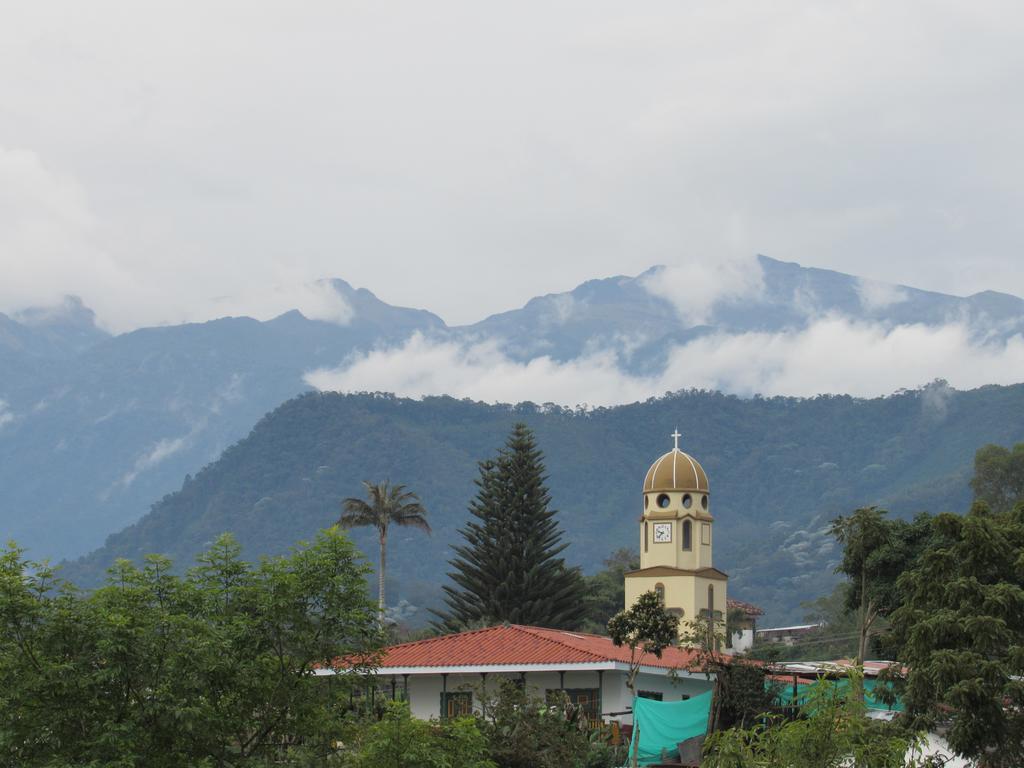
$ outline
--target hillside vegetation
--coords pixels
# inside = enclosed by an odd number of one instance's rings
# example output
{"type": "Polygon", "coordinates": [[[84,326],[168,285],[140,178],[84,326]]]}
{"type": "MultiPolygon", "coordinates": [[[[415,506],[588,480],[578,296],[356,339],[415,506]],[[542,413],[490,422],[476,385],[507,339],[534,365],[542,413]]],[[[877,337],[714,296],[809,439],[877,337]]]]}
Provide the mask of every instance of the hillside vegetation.
{"type": "MultiPolygon", "coordinates": [[[[372,389],[475,397],[483,400],[552,399],[569,406],[584,402],[621,403],[660,392],[701,386],[749,395],[769,387],[754,359],[737,381],[711,376],[698,357],[669,375],[669,363],[679,346],[704,338],[742,339],[748,334],[781,334],[782,345],[825,318],[884,333],[903,327],[933,332],[951,323],[988,351],[981,359],[997,359],[1000,347],[1024,331],[1024,299],[988,291],[963,298],[868,281],[854,276],[761,257],[747,263],[753,294],[721,297],[697,317],[678,302],[687,275],[678,268],[656,267],[634,277],[619,276],[589,280],[568,292],[537,296],[518,309],[497,314],[469,326],[449,326],[431,312],[389,305],[368,290],[337,280],[319,282],[314,289],[350,311],[343,323],[311,319],[294,310],[263,322],[248,317],[226,317],[205,322],[145,328],[112,337],[100,328],[92,311],[71,297],[58,307],[30,309],[0,320],[0,540],[14,538],[36,559],[76,559],[101,545],[107,536],[139,520],[148,507],[246,435],[259,418],[288,399],[312,388],[343,391],[372,389]],[[596,352],[614,364],[569,389],[527,389],[514,379],[499,392],[465,385],[500,361],[537,362],[539,372],[556,362],[584,361],[596,352]],[[483,367],[433,381],[447,367],[432,354],[407,354],[411,338],[420,340],[414,348],[464,350],[454,356],[455,368],[467,347],[491,350],[483,367]],[[358,372],[340,381],[336,373],[373,352],[389,355],[395,376],[379,377],[358,372]],[[630,395],[614,383],[616,376],[655,377],[630,395]],[[604,395],[577,389],[588,381],[597,384],[604,395]],[[879,289],[888,300],[880,303],[871,298],[879,289]]],[[[972,382],[1014,381],[958,358],[952,365],[971,372],[972,382]]],[[[703,424],[690,422],[694,450],[715,446],[703,424]]],[[[849,392],[857,383],[834,379],[809,391],[849,392]]],[[[938,360],[928,372],[899,382],[915,386],[948,369],[938,360]]],[[[863,380],[886,375],[877,359],[864,361],[863,380]]],[[[641,463],[662,444],[636,445],[641,463]]],[[[485,450],[498,444],[498,437],[487,435],[485,450]]],[[[658,435],[672,431],[672,424],[659,426],[658,435]]],[[[751,350],[734,358],[745,362],[751,350]]],[[[887,392],[890,384],[869,391],[887,392]]]]}
{"type": "MultiPolygon", "coordinates": [[[[248,557],[279,552],[338,519],[341,499],[360,494],[362,480],[403,482],[419,494],[428,510],[433,536],[399,530],[389,543],[388,593],[392,602],[403,599],[421,607],[438,605],[457,528],[466,520],[479,460],[493,455],[517,420],[534,429],[550,475],[549,486],[569,543],[567,559],[593,573],[612,550],[637,546],[642,479],[650,463],[671,446],[669,435],[677,426],[684,435],[682,447],[701,461],[710,479],[715,530],[715,564],[730,574],[730,596],[755,602],[767,610],[762,626],[802,619],[799,602],[831,591],[838,554],[828,533],[828,521],[861,505],[879,504],[904,517],[919,511],[963,511],[971,501],[969,482],[975,450],[987,443],[1012,444],[1024,440],[1024,385],[957,392],[937,382],[926,388],[868,401],[845,396],[746,399],[709,392],[685,392],[624,406],[582,412],[530,404],[497,406],[440,397],[415,401],[384,395],[307,394],[288,401],[258,422],[250,435],[158,503],[139,522],[110,537],[104,547],[65,567],[65,575],[84,584],[96,584],[115,558],[167,553],[183,568],[222,532],[234,533],[248,557]]],[[[375,561],[376,541],[366,529],[353,532],[356,543],[375,561]]]]}

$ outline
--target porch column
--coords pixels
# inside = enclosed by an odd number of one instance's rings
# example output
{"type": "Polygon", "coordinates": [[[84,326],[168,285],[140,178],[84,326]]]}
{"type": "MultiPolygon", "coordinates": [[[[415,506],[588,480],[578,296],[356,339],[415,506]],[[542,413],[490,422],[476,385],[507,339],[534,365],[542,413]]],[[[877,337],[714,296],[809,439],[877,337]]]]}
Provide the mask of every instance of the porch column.
{"type": "Polygon", "coordinates": [[[447,718],[446,704],[447,682],[448,673],[441,673],[442,681],[442,685],[441,700],[439,710],[439,716],[441,720],[446,720],[447,718]]]}
{"type": "Polygon", "coordinates": [[[603,670],[598,670],[598,701],[597,714],[599,723],[603,722],[602,716],[603,710],[603,670]]]}

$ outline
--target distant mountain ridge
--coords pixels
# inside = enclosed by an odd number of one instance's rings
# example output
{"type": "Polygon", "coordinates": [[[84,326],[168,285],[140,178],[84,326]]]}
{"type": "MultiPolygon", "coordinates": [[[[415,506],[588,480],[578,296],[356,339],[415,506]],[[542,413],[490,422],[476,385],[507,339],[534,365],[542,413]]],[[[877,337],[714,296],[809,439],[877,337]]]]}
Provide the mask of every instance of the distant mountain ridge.
{"type": "MultiPolygon", "coordinates": [[[[715,526],[715,565],[730,574],[730,595],[765,607],[767,622],[798,622],[804,616],[798,603],[829,591],[838,554],[828,533],[829,520],[863,505],[879,504],[904,517],[923,510],[966,512],[974,451],[987,442],[1010,444],[1024,440],[1024,385],[956,392],[939,382],[921,390],[867,400],[841,396],[811,398],[742,398],[707,392],[687,392],[634,404],[586,411],[532,406],[498,406],[440,397],[413,400],[377,395],[307,394],[286,403],[258,422],[251,434],[159,502],[142,519],[108,539],[105,547],[66,567],[70,578],[94,584],[114,559],[164,551],[184,567],[221,532],[233,531],[249,556],[280,552],[338,519],[340,499],[361,494],[361,480],[403,482],[420,494],[427,508],[434,535],[402,529],[389,537],[389,593],[392,604],[404,599],[422,607],[435,604],[474,489],[477,461],[493,455],[516,420],[530,424],[545,455],[551,493],[569,544],[566,558],[592,572],[610,552],[622,547],[637,549],[642,480],[651,462],[671,446],[670,430],[680,428],[686,449],[701,461],[708,475],[715,526]]],[[[354,530],[356,543],[374,560],[373,530],[354,530]]]]}
{"type": "MultiPolygon", "coordinates": [[[[563,362],[597,349],[614,351],[622,369],[640,373],[660,368],[670,347],[718,330],[734,333],[804,327],[816,317],[831,314],[885,324],[964,322],[978,334],[1003,339],[1024,330],[1024,299],[987,292],[964,298],[875,283],[832,271],[806,268],[761,256],[733,276],[740,289],[717,296],[690,287],[686,270],[659,266],[635,277],[615,277],[585,282],[572,291],[535,298],[519,309],[494,315],[470,326],[451,327],[429,311],[391,306],[368,291],[334,279],[328,285],[351,311],[347,324],[308,319],[296,310],[264,322],[242,317],[143,329],[113,337],[97,327],[91,311],[74,298],[55,309],[30,310],[0,321],[0,536],[16,539],[38,557],[75,557],[101,544],[106,536],[139,519],[152,502],[179,487],[181,478],[212,462],[278,404],[310,388],[303,376],[312,369],[338,366],[361,352],[398,346],[415,333],[437,341],[489,341],[511,359],[523,361],[544,355],[563,362]]],[[[681,379],[670,387],[683,390],[691,383],[681,379]]]]}

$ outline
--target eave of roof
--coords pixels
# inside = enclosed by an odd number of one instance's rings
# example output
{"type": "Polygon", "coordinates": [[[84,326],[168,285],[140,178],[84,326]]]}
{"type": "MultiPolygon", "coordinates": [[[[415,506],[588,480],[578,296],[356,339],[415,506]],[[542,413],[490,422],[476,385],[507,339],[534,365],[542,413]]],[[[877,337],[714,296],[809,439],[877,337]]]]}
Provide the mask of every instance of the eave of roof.
{"type": "MultiPolygon", "coordinates": [[[[610,638],[597,635],[521,625],[503,625],[401,644],[384,649],[378,663],[378,674],[419,674],[427,672],[536,671],[571,669],[628,669],[630,654],[628,647],[615,646],[610,638]]],[[[660,659],[649,653],[643,658],[642,669],[649,670],[690,669],[698,659],[696,651],[672,647],[664,650],[660,659]]],[[[335,662],[335,668],[345,668],[344,662],[335,662]]]]}
{"type": "Polygon", "coordinates": [[[668,566],[660,565],[626,572],[624,576],[666,576],[680,574],[700,576],[706,578],[717,580],[723,580],[728,579],[728,575],[722,571],[714,567],[706,567],[692,570],[676,568],[672,566],[668,566]]]}

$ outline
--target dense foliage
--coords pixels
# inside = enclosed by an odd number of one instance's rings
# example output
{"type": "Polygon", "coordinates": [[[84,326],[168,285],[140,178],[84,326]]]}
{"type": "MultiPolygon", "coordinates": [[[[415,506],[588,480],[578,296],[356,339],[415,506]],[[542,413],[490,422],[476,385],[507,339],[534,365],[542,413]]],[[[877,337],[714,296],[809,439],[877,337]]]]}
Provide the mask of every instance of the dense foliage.
{"type": "Polygon", "coordinates": [[[567,567],[561,554],[567,547],[554,510],[550,508],[542,453],[537,447],[532,433],[525,424],[517,423],[497,458],[481,461],[477,496],[470,505],[471,519],[460,532],[465,543],[454,548],[456,556],[450,563],[454,571],[448,573],[454,584],[444,586],[446,610],[438,613],[439,624],[450,630],[458,630],[484,623],[505,622],[559,628],[574,628],[583,615],[583,583],[578,569],[567,567]]]}
{"type": "Polygon", "coordinates": [[[1009,512],[1017,502],[1024,497],[1024,443],[1019,443],[1011,448],[990,444],[980,449],[975,456],[975,471],[971,486],[975,493],[975,500],[984,502],[995,512],[1009,512]]]}
{"type": "Polygon", "coordinates": [[[842,558],[836,570],[849,578],[845,591],[846,609],[855,615],[858,639],[854,658],[861,664],[867,657],[870,637],[877,631],[877,622],[892,612],[901,603],[896,584],[899,575],[915,561],[930,535],[930,517],[926,514],[917,515],[913,523],[886,519],[887,511],[874,507],[857,509],[848,516],[842,516],[832,521],[831,532],[843,549],[842,558]]]}
{"type": "Polygon", "coordinates": [[[902,602],[892,615],[892,631],[898,659],[909,667],[904,697],[910,713],[924,726],[949,719],[948,742],[960,754],[983,760],[985,765],[1006,767],[1024,765],[1024,503],[1019,503],[1011,512],[993,513],[984,502],[977,502],[966,517],[943,513],[933,520],[933,539],[914,565],[900,576],[898,584],[902,602]]]}
{"type": "MultiPolygon", "coordinates": [[[[970,484],[977,497],[967,516],[919,514],[912,522],[886,519],[882,510],[864,507],[834,521],[830,531],[844,547],[838,570],[849,578],[831,594],[809,605],[826,624],[817,637],[808,637],[799,649],[783,648],[789,659],[824,650],[820,658],[836,658],[835,643],[843,646],[856,636],[858,655],[863,659],[872,635],[878,655],[900,661],[885,675],[896,683],[909,715],[904,724],[910,729],[943,728],[951,748],[981,765],[1003,768],[1024,764],[1024,591],[1024,461],[1024,443],[1010,449],[989,445],[977,450],[975,475],[970,484]]],[[[762,657],[773,650],[761,647],[762,657]]]]}
{"type": "Polygon", "coordinates": [[[801,706],[800,717],[787,722],[779,722],[769,719],[748,729],[734,728],[710,734],[706,742],[702,768],[904,768],[918,763],[906,759],[908,749],[916,743],[916,739],[892,725],[867,718],[864,704],[857,693],[858,685],[840,687],[827,681],[821,681],[812,687],[806,702],[801,706]]]}
{"type": "Polygon", "coordinates": [[[359,722],[351,724],[352,741],[344,746],[336,761],[339,768],[495,768],[495,763],[488,758],[489,744],[480,729],[476,718],[469,716],[442,722],[420,720],[412,717],[407,702],[388,702],[382,718],[375,723],[359,722]]]}
{"type": "MultiPolygon", "coordinates": [[[[816,598],[832,587],[836,548],[825,529],[830,519],[861,506],[878,504],[903,520],[922,510],[964,510],[970,504],[969,482],[974,451],[983,443],[1024,441],[1024,386],[986,388],[964,393],[938,386],[867,401],[844,396],[745,399],[708,392],[686,392],[631,405],[583,412],[529,405],[497,406],[439,397],[415,401],[383,396],[310,394],[287,402],[257,424],[251,435],[154,506],[138,523],[111,537],[106,546],[68,570],[68,577],[84,585],[98,584],[116,557],[136,558],[147,552],[162,552],[187,563],[222,531],[234,532],[248,557],[284,552],[288,542],[314,535],[335,512],[338,499],[362,494],[362,479],[393,478],[414,487],[429,510],[434,536],[397,530],[389,541],[388,595],[425,608],[440,606],[444,573],[435,564],[446,561],[476,490],[477,463],[518,420],[529,424],[544,447],[552,499],[566,533],[568,562],[594,573],[608,552],[623,546],[636,550],[641,480],[650,463],[672,444],[667,435],[677,426],[685,434],[684,447],[701,461],[710,478],[716,527],[715,564],[730,575],[729,596],[753,602],[767,610],[761,626],[801,622],[800,601],[816,598]]],[[[372,557],[378,541],[373,530],[353,530],[353,540],[372,557]]]]}
{"type": "Polygon", "coordinates": [[[543,701],[512,680],[502,679],[498,686],[478,692],[481,700],[480,726],[489,743],[489,755],[499,768],[611,768],[622,764],[625,748],[616,749],[608,745],[600,732],[593,731],[580,710],[570,704],[564,697],[543,701]]]}
{"type": "Polygon", "coordinates": [[[226,536],[215,543],[183,578],[171,574],[169,560],[152,555],[141,569],[123,560],[112,569],[104,586],[86,596],[60,581],[48,566],[25,560],[21,551],[12,546],[0,556],[0,764],[23,766],[92,765],[174,767],[185,765],[233,766],[256,765],[301,744],[308,751],[326,754],[348,700],[348,684],[359,675],[326,679],[312,674],[315,665],[339,656],[360,655],[354,671],[368,671],[380,641],[372,603],[365,598],[365,566],[346,537],[332,529],[287,555],[265,560],[254,566],[239,560],[239,546],[226,536]]]}

